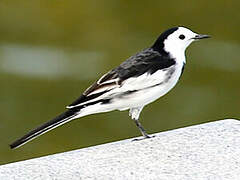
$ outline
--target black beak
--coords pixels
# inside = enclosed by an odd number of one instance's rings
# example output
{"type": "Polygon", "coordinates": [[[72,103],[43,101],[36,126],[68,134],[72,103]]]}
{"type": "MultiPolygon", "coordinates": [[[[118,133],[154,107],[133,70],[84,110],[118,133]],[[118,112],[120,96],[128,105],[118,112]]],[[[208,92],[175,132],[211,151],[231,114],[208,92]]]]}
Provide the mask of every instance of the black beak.
{"type": "Polygon", "coordinates": [[[194,38],[191,39],[197,40],[201,39],[210,38],[210,36],[208,35],[197,34],[194,38]]]}

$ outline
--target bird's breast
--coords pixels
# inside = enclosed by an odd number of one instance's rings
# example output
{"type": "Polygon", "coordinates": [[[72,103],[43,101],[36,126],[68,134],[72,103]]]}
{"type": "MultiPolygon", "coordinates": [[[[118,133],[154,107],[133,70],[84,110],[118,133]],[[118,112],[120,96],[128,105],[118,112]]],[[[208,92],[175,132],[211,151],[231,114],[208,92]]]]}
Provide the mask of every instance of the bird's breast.
{"type": "MultiPolygon", "coordinates": [[[[181,75],[183,64],[182,65],[177,63],[178,64],[176,64],[165,70],[164,76],[161,80],[161,81],[151,88],[147,89],[143,92],[142,91],[142,95],[146,97],[146,101],[145,102],[146,104],[150,103],[163,96],[167,93],[175,86],[179,79],[181,75]]],[[[158,73],[157,71],[156,73],[158,73]]],[[[163,74],[162,72],[161,74],[163,74]]]]}
{"type": "Polygon", "coordinates": [[[171,67],[166,70],[165,77],[163,82],[163,86],[164,90],[168,92],[170,90],[175,86],[179,79],[181,75],[183,67],[183,63],[179,64],[181,63],[176,63],[175,65],[171,67]]]}

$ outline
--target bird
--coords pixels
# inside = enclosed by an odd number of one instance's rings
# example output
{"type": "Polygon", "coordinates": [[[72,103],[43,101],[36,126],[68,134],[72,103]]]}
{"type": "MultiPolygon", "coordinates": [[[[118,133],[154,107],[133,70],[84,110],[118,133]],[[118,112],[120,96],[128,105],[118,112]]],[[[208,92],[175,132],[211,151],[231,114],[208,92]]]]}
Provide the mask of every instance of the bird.
{"type": "Polygon", "coordinates": [[[140,114],[144,107],[166,94],[175,86],[183,72],[186,63],[185,50],[192,42],[210,37],[209,35],[199,34],[183,26],[176,26],[164,31],[150,47],[143,50],[132,56],[126,60],[117,67],[111,70],[105,74],[82,93],[81,96],[72,103],[66,107],[67,110],[53,119],[41,125],[15,141],[10,146],[11,150],[21,146],[39,136],[57,127],[75,119],[92,114],[107,112],[115,110],[121,110],[119,111],[129,110],[129,115],[133,120],[144,138],[150,138],[151,136],[144,129],[139,120],[140,114]]]}

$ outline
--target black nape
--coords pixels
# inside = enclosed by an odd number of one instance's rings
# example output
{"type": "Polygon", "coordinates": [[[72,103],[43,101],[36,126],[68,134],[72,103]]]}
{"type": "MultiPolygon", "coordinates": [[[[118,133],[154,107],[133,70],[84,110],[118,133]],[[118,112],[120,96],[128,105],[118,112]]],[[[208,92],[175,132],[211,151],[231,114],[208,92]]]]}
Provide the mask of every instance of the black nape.
{"type": "Polygon", "coordinates": [[[167,39],[168,36],[177,30],[178,30],[178,27],[174,27],[172,28],[171,28],[162,33],[155,42],[152,47],[153,49],[157,51],[163,55],[167,55],[168,54],[164,49],[164,40],[167,39]]]}

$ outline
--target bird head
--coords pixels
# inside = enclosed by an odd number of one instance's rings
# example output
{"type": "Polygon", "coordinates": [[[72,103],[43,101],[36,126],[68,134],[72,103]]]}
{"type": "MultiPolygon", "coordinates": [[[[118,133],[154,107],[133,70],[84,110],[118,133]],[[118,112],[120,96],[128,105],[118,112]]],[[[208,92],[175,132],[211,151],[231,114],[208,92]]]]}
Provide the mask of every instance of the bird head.
{"type": "Polygon", "coordinates": [[[167,52],[167,53],[182,52],[184,53],[187,47],[194,41],[211,37],[208,35],[198,34],[194,32],[187,28],[183,27],[176,27],[169,29],[162,33],[152,47],[158,50],[167,52]]]}

